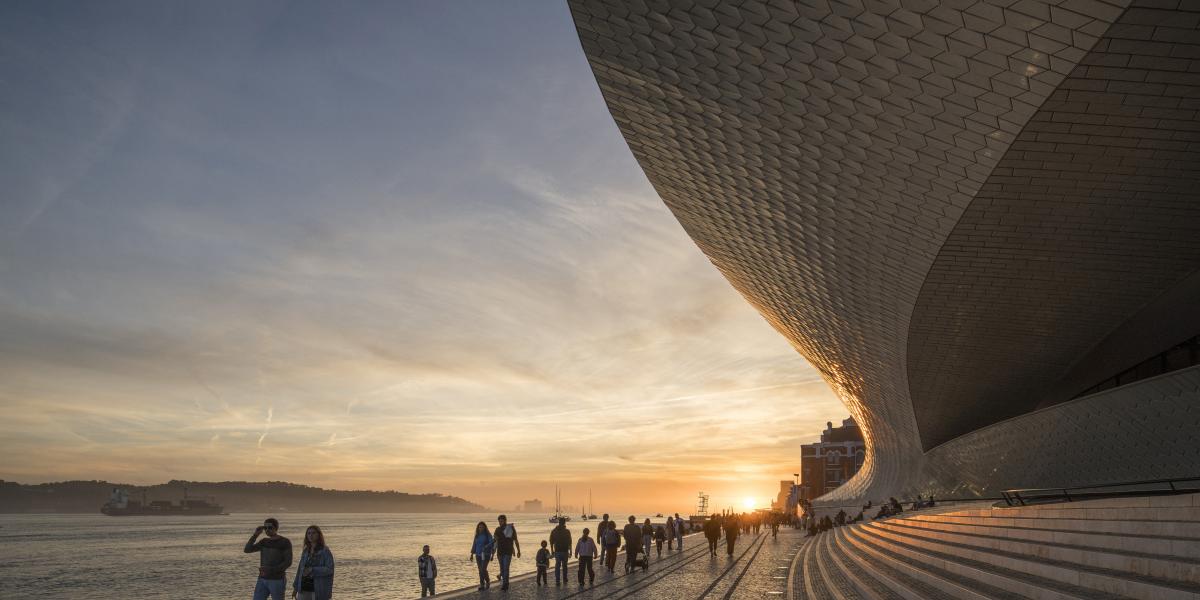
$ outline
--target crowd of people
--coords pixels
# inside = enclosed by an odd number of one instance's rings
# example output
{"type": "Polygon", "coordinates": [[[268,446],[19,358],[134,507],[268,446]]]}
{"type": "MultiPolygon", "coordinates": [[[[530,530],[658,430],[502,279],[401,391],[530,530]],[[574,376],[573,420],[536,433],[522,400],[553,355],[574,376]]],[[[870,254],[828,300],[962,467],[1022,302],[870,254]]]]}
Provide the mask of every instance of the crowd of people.
{"type": "MultiPolygon", "coordinates": [[[[806,511],[801,520],[803,529],[807,530],[809,536],[814,536],[820,533],[836,527],[863,521],[865,512],[873,507],[873,502],[868,502],[857,515],[852,518],[842,508],[832,518],[827,515],[816,519],[810,503],[801,506],[806,511]]],[[[901,514],[904,510],[902,503],[894,497],[891,497],[880,505],[873,519],[878,520],[901,514]]],[[[920,509],[934,507],[936,503],[934,498],[931,494],[926,500],[921,494],[911,504],[911,510],[915,511],[920,509]]]]}
{"type": "MultiPolygon", "coordinates": [[[[556,586],[567,585],[571,576],[567,563],[572,558],[577,559],[575,578],[579,586],[594,585],[596,569],[606,569],[610,575],[615,573],[618,556],[624,552],[624,572],[648,568],[652,550],[661,560],[664,542],[668,552],[683,551],[684,535],[692,531],[692,523],[675,514],[656,526],[647,518],[640,524],[630,515],[622,528],[605,513],[593,538],[591,528],[583,528],[580,537],[575,541],[565,519],[560,519],[546,540],[541,541],[535,559],[537,586],[547,585],[552,560],[556,586]]],[[[254,532],[243,550],[247,553],[260,553],[260,565],[253,595],[254,600],[283,600],[287,586],[287,573],[294,561],[291,541],[279,534],[279,521],[269,517],[254,532]]],[[[498,579],[502,592],[509,589],[512,560],[522,556],[518,531],[505,515],[499,515],[494,530],[481,520],[475,527],[468,560],[476,565],[480,591],[491,587],[489,568],[493,561],[498,563],[498,579]]],[[[305,532],[303,548],[292,583],[291,597],[297,600],[330,600],[333,594],[334,560],[320,527],[311,524],[305,532]]],[[[724,534],[728,556],[732,556],[739,534],[758,534],[765,525],[776,535],[780,524],[789,521],[781,515],[728,514],[709,516],[701,528],[709,544],[710,555],[717,556],[717,543],[724,534]]],[[[429,545],[424,545],[416,566],[422,597],[435,595],[438,567],[429,545]]]]}

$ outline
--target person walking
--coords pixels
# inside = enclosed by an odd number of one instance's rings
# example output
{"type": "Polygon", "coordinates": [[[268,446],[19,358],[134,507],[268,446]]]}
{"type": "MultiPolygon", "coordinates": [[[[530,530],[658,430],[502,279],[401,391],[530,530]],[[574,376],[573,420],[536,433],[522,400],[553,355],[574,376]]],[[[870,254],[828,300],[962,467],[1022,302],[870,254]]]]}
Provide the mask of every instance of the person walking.
{"type": "Polygon", "coordinates": [[[544,584],[548,586],[547,575],[550,559],[550,552],[547,547],[549,543],[545,540],[541,540],[541,547],[536,554],[535,559],[537,586],[540,587],[544,584]]]}
{"type": "Polygon", "coordinates": [[[649,518],[646,518],[642,527],[642,553],[647,561],[648,560],[654,537],[654,529],[649,518]]]}
{"type": "Polygon", "coordinates": [[[555,561],[556,586],[567,584],[568,574],[568,562],[572,549],[572,536],[566,525],[566,519],[560,518],[558,524],[550,534],[550,545],[555,561]]]}
{"type": "Polygon", "coordinates": [[[631,515],[628,518],[628,524],[624,526],[623,533],[626,553],[625,572],[631,572],[634,568],[638,552],[642,545],[642,528],[637,525],[635,516],[631,515]]]}
{"type": "Polygon", "coordinates": [[[717,542],[720,536],[721,526],[716,515],[712,515],[704,525],[704,533],[709,545],[710,555],[716,557],[716,552],[717,542]]]}
{"type": "Polygon", "coordinates": [[[657,557],[661,559],[664,541],[667,541],[667,535],[664,526],[655,526],[654,536],[657,552],[657,557]]]}
{"type": "Polygon", "coordinates": [[[684,525],[679,513],[675,513],[676,541],[679,551],[683,552],[683,547],[684,525]]]}
{"type": "Polygon", "coordinates": [[[724,525],[728,556],[732,558],[736,540],[739,534],[740,528],[739,520],[736,516],[730,515],[725,521],[724,525]]]}
{"type": "Polygon", "coordinates": [[[609,514],[605,513],[597,529],[597,539],[601,547],[601,551],[600,560],[601,564],[605,564],[607,549],[607,545],[605,541],[605,535],[608,530],[609,526],[613,524],[610,520],[609,514]]]}
{"type": "Polygon", "coordinates": [[[614,573],[617,554],[621,541],[621,534],[617,531],[615,522],[609,521],[605,532],[603,541],[605,556],[605,565],[610,574],[614,573]]]}
{"type": "Polygon", "coordinates": [[[520,546],[517,533],[514,526],[508,523],[506,515],[498,515],[498,525],[493,534],[500,568],[501,590],[506,592],[509,587],[511,561],[514,555],[520,559],[520,546]]]}
{"type": "Polygon", "coordinates": [[[666,537],[668,552],[672,551],[674,540],[676,536],[675,531],[675,521],[672,516],[668,516],[666,524],[666,537]]]}
{"type": "Polygon", "coordinates": [[[584,584],[584,573],[586,568],[588,576],[588,581],[589,585],[594,584],[595,574],[593,567],[593,561],[598,553],[597,545],[589,536],[590,532],[588,528],[584,528],[581,536],[574,550],[574,554],[578,561],[578,583],[581,588],[584,584]]]}
{"type": "Polygon", "coordinates": [[[334,568],[334,557],[326,545],[322,530],[316,525],[312,525],[306,530],[302,553],[293,584],[293,598],[300,600],[328,600],[332,598],[334,568]]]}
{"type": "Polygon", "coordinates": [[[244,553],[260,553],[259,572],[253,594],[253,600],[265,600],[269,597],[273,600],[283,600],[286,586],[286,572],[293,562],[293,552],[290,540],[278,534],[279,522],[274,517],[265,519],[263,525],[257,527],[244,548],[244,553]],[[264,533],[265,537],[258,539],[264,533]]]}
{"type": "Polygon", "coordinates": [[[422,548],[422,553],[418,558],[418,575],[421,586],[421,597],[431,596],[435,596],[435,580],[437,576],[436,560],[430,554],[430,546],[426,545],[422,548]]]}
{"type": "Polygon", "coordinates": [[[495,547],[494,539],[485,522],[480,520],[476,527],[469,559],[475,561],[478,569],[479,581],[479,591],[490,587],[490,576],[488,572],[488,564],[492,557],[495,547]]]}

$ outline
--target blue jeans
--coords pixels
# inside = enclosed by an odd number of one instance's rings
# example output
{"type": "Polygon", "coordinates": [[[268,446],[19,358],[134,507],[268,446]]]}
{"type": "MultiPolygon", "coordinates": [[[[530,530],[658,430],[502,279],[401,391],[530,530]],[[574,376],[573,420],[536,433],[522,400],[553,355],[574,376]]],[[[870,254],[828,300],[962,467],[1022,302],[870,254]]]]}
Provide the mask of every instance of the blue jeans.
{"type": "Polygon", "coordinates": [[[253,600],[266,600],[269,596],[274,600],[284,600],[284,596],[286,584],[286,579],[281,579],[275,580],[258,577],[253,596],[253,600]]]}
{"type": "Polygon", "coordinates": [[[509,570],[513,555],[511,554],[498,554],[500,575],[503,587],[507,588],[509,583],[509,570]]]}
{"type": "Polygon", "coordinates": [[[561,580],[563,584],[567,583],[568,573],[568,569],[567,564],[569,556],[569,552],[554,552],[555,564],[555,568],[556,584],[560,579],[560,570],[561,572],[561,580]]]}
{"type": "Polygon", "coordinates": [[[479,584],[481,588],[488,586],[489,584],[488,563],[491,561],[486,559],[481,555],[476,555],[476,561],[479,573],[479,584]]]}

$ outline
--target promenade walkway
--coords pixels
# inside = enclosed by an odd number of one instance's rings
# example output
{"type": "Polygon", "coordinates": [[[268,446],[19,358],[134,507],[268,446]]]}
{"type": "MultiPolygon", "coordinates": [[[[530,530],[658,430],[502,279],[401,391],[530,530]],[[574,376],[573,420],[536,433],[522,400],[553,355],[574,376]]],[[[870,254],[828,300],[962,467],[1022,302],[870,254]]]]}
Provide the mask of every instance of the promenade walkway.
{"type": "Polygon", "coordinates": [[[610,575],[602,568],[597,570],[596,584],[579,587],[576,580],[575,561],[571,562],[571,581],[565,586],[537,587],[534,575],[530,574],[513,579],[508,592],[501,592],[497,583],[485,591],[461,590],[438,596],[449,598],[476,598],[492,600],[652,600],[703,600],[738,600],[770,598],[782,598],[786,595],[788,570],[794,556],[802,541],[802,532],[781,528],[777,538],[772,538],[769,529],[758,535],[751,534],[739,536],[732,560],[726,555],[724,541],[719,545],[717,558],[709,556],[706,542],[700,534],[685,537],[685,550],[668,552],[665,548],[661,560],[652,551],[648,570],[625,574],[620,570],[625,556],[619,557],[616,574],[610,575]]]}

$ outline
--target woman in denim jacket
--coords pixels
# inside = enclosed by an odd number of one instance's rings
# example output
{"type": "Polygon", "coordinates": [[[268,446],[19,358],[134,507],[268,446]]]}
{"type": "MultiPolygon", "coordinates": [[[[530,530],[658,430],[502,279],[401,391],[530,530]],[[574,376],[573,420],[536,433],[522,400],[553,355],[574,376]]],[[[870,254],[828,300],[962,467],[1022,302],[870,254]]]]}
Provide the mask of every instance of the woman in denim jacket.
{"type": "Polygon", "coordinates": [[[469,559],[475,561],[478,568],[480,584],[478,589],[483,590],[490,587],[490,577],[488,573],[488,565],[494,552],[495,546],[494,539],[485,522],[481,521],[477,525],[469,559]]]}
{"type": "Polygon", "coordinates": [[[326,545],[321,528],[312,524],[306,531],[303,552],[299,561],[293,586],[293,597],[299,600],[328,600],[332,598],[334,568],[334,557],[326,545]]]}

